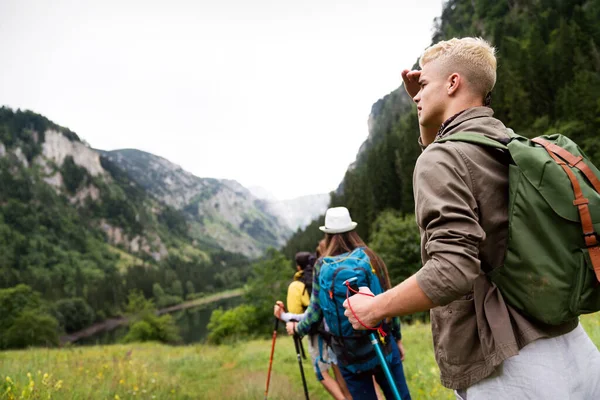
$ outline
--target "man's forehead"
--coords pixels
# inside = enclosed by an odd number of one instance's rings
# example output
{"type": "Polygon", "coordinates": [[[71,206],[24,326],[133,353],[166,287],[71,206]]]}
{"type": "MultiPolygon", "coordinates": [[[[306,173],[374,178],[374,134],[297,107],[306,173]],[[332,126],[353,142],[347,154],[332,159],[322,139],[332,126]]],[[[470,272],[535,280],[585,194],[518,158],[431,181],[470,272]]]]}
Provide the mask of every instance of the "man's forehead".
{"type": "Polygon", "coordinates": [[[436,61],[431,61],[422,66],[421,72],[420,77],[421,75],[421,79],[432,79],[438,77],[439,77],[440,67],[439,63],[434,62],[436,61]]]}

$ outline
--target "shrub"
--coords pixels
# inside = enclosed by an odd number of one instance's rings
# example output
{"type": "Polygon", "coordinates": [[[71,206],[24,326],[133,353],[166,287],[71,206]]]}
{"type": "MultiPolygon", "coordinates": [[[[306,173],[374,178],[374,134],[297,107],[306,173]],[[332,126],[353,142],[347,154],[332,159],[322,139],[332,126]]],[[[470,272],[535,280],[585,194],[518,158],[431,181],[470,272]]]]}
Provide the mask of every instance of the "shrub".
{"type": "Polygon", "coordinates": [[[235,308],[225,311],[220,308],[214,311],[211,315],[209,323],[207,327],[209,331],[208,341],[212,343],[219,344],[227,341],[250,337],[257,333],[259,322],[256,318],[257,310],[254,306],[246,305],[242,305],[235,308]]]}
{"type": "Polygon", "coordinates": [[[95,314],[93,309],[81,298],[73,298],[69,299],[63,299],[56,302],[54,307],[55,315],[59,322],[66,332],[74,332],[85,328],[93,323],[95,319],[95,314]]]}
{"type": "Polygon", "coordinates": [[[59,344],[58,333],[57,335],[58,323],[55,318],[38,310],[27,310],[22,313],[15,319],[13,323],[3,336],[7,348],[24,348],[32,346],[55,346],[59,344]]]}
{"type": "Polygon", "coordinates": [[[156,309],[152,301],[145,299],[142,293],[138,291],[132,291],[128,298],[127,312],[128,312],[132,321],[128,332],[122,341],[126,343],[134,342],[155,341],[166,343],[177,343],[181,342],[181,338],[179,334],[177,326],[171,315],[167,314],[160,317],[156,315],[156,309]]]}

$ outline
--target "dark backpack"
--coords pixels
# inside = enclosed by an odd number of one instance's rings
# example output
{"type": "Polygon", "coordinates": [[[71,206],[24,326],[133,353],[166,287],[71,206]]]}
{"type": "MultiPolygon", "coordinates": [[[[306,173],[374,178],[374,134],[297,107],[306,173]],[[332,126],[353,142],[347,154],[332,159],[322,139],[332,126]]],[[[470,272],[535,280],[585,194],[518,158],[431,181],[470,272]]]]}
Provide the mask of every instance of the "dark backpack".
{"type": "Polygon", "coordinates": [[[305,287],[302,293],[308,292],[309,296],[312,294],[313,283],[314,269],[314,265],[316,261],[316,257],[312,254],[309,258],[309,263],[303,270],[303,274],[299,281],[304,283],[305,287]]]}
{"type": "Polygon", "coordinates": [[[507,302],[527,315],[548,324],[557,325],[577,318],[581,314],[600,311],[600,244],[597,232],[600,226],[600,172],[575,143],[565,136],[558,134],[530,139],[515,134],[509,129],[510,138],[504,144],[477,133],[462,132],[450,135],[435,142],[457,141],[470,143],[508,151],[512,160],[509,164],[509,236],[504,265],[492,270],[487,276],[497,285],[507,302]]]}

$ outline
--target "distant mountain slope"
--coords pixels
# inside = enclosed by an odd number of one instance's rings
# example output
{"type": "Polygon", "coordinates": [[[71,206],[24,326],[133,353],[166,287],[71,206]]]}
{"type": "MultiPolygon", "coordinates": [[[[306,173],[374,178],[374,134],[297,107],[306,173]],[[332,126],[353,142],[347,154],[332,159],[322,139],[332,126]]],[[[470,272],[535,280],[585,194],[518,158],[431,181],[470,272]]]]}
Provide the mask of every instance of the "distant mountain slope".
{"type": "Polygon", "coordinates": [[[318,194],[314,195],[308,195],[288,200],[268,201],[268,208],[273,214],[277,215],[286,222],[291,229],[295,231],[299,229],[303,229],[315,219],[324,214],[327,209],[330,199],[330,194],[318,194]]]}
{"type": "Polygon", "coordinates": [[[292,233],[286,224],[272,212],[268,203],[253,196],[250,191],[235,181],[198,177],[184,170],[179,166],[161,157],[135,149],[118,150],[101,152],[104,156],[127,172],[135,182],[163,203],[183,212],[191,226],[191,234],[195,239],[208,243],[212,243],[228,251],[240,253],[253,257],[259,256],[268,247],[281,247],[292,233]]]}

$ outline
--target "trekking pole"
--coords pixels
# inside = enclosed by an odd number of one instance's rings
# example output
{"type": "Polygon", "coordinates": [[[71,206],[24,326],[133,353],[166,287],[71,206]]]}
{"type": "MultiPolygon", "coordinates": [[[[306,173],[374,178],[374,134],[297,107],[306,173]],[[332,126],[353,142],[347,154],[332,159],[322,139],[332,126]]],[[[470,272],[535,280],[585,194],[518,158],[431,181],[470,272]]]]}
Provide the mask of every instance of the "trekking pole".
{"type": "Polygon", "coordinates": [[[264,399],[267,400],[268,393],[273,360],[275,344],[276,340],[279,319],[275,317],[275,324],[272,339],[272,345],[271,349],[269,365],[267,379],[266,383],[266,387],[264,399]]]}
{"type": "Polygon", "coordinates": [[[298,341],[301,352],[302,357],[305,361],[307,359],[303,345],[302,340],[301,341],[300,337],[298,341]]]}
{"type": "Polygon", "coordinates": [[[395,381],[392,376],[387,363],[380,346],[379,341],[375,334],[376,333],[370,333],[370,338],[373,345],[380,361],[381,366],[388,381],[392,390],[395,400],[402,400],[397,387],[395,381]]]}
{"type": "Polygon", "coordinates": [[[303,368],[302,364],[302,360],[300,346],[301,348],[302,346],[302,351],[303,353],[303,349],[301,341],[301,338],[296,334],[293,335],[297,356],[298,362],[303,383],[304,391],[306,399],[307,400],[309,400],[308,390],[303,368]]]}
{"type": "MultiPolygon", "coordinates": [[[[387,379],[395,399],[396,400],[402,400],[401,395],[400,395],[395,381],[391,373],[388,364],[382,351],[378,338],[373,331],[369,336],[369,337],[373,346],[378,357],[382,368],[387,379]]],[[[357,278],[351,278],[344,282],[347,287],[353,293],[347,295],[348,303],[350,305],[349,297],[357,293],[360,293],[358,287],[356,283],[357,278]]]]}

